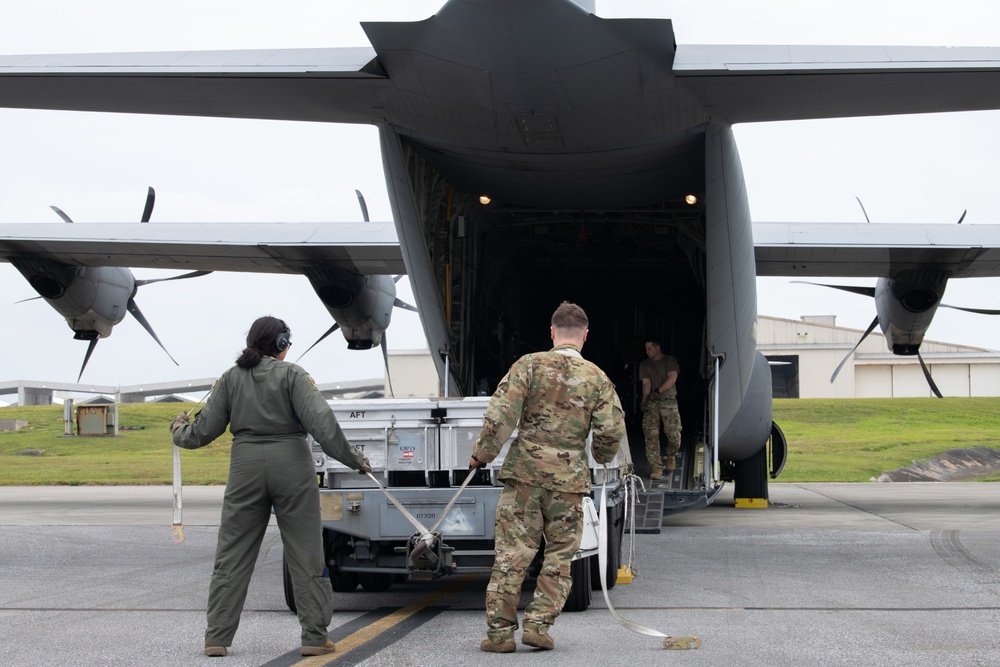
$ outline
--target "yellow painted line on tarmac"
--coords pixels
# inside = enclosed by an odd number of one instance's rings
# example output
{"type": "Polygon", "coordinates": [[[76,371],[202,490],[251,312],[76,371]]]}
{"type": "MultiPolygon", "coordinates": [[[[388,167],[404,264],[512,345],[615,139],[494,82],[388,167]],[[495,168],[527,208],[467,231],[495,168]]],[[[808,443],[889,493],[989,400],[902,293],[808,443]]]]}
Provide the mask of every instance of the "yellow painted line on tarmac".
{"type": "Polygon", "coordinates": [[[373,623],[336,642],[336,651],[330,654],[308,657],[294,663],[292,667],[321,667],[334,661],[404,621],[413,615],[464,587],[479,575],[471,573],[459,576],[457,580],[449,586],[424,598],[393,612],[373,623]]]}

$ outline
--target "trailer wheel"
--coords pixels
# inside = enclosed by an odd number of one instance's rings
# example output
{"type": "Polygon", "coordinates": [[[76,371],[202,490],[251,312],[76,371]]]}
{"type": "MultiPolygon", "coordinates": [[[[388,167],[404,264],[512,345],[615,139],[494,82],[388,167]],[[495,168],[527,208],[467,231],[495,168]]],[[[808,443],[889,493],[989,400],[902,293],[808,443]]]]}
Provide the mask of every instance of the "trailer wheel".
{"type": "Polygon", "coordinates": [[[331,567],[329,570],[329,578],[334,592],[351,592],[355,590],[359,583],[359,577],[357,572],[337,572],[331,567]]]}
{"type": "Polygon", "coordinates": [[[386,591],[392,586],[395,574],[390,574],[366,572],[360,572],[359,577],[361,586],[368,592],[382,592],[386,591]]]}
{"type": "Polygon", "coordinates": [[[294,590],[289,570],[287,561],[284,555],[282,557],[282,563],[283,585],[285,601],[288,608],[293,613],[297,612],[297,609],[294,596],[294,590]]]}
{"type": "Polygon", "coordinates": [[[591,558],[581,558],[571,562],[571,569],[572,587],[563,608],[566,612],[587,611],[591,601],[591,575],[590,564],[591,558]]]}

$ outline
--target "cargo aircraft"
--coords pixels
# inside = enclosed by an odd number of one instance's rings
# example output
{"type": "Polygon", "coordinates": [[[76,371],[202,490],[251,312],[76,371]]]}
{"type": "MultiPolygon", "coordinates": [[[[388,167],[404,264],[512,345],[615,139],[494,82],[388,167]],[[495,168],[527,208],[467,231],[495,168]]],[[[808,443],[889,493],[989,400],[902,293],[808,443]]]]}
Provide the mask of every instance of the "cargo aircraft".
{"type": "MultiPolygon", "coordinates": [[[[364,23],[368,47],[0,57],[0,107],[370,124],[379,134],[393,223],[353,223],[0,225],[0,259],[40,267],[27,279],[72,280],[72,268],[129,266],[197,271],[244,271],[304,274],[346,334],[349,314],[366,326],[371,345],[389,325],[392,299],[375,299],[371,277],[407,274],[443,386],[451,396],[490,393],[516,356],[546,347],[543,323],[561,299],[583,304],[592,320],[586,355],[610,372],[631,415],[637,411],[635,368],[644,338],[658,337],[685,369],[679,388],[685,435],[684,485],[696,503],[708,503],[719,479],[735,481],[737,499],[767,499],[767,479],[779,472],[785,458],[783,437],[771,418],[771,370],[755,344],[756,276],[879,277],[874,296],[879,324],[895,354],[916,354],[950,278],[1000,275],[1000,228],[986,225],[837,225],[753,223],[732,126],[740,123],[990,109],[1000,109],[1000,48],[678,45],[670,19],[604,19],[572,0],[450,0],[425,21],[364,23]]],[[[633,447],[641,451],[641,435],[633,429],[633,447]]]]}

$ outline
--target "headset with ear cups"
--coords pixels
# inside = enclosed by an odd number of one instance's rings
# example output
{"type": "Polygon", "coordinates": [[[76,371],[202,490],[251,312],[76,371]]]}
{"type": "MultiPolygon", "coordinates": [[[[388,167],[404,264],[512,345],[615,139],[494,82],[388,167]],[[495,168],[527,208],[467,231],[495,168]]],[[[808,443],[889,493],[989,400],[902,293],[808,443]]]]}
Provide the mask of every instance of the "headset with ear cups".
{"type": "Polygon", "coordinates": [[[275,348],[278,353],[282,352],[290,347],[291,343],[290,338],[290,330],[287,329],[280,334],[279,334],[275,341],[275,348]]]}

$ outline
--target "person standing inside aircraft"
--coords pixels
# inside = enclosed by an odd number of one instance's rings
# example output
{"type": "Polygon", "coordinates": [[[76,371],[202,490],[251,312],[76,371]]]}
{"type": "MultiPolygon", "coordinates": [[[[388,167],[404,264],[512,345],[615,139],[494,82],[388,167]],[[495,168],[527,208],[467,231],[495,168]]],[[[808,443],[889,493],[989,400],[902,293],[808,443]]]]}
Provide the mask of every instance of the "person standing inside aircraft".
{"type": "Polygon", "coordinates": [[[570,562],[582,539],[582,497],[592,487],[585,441],[592,429],[592,455],[599,464],[612,461],[625,434],[621,405],[614,386],[603,371],[580,355],[588,333],[588,318],[581,307],[564,301],[552,315],[550,333],[554,346],[550,351],[529,354],[516,361],[494,392],[484,417],[484,426],[474,446],[469,468],[488,464],[496,458],[516,426],[519,430],[499,474],[505,486],[497,506],[495,529],[495,561],[486,594],[487,636],[480,644],[481,651],[504,653],[515,651],[514,632],[518,628],[517,609],[522,580],[544,537],[544,561],[538,576],[534,598],[524,611],[523,645],[552,650],[554,642],[548,631],[564,605],[571,588],[570,562]]]}
{"type": "Polygon", "coordinates": [[[673,471],[676,466],[676,455],[680,449],[682,429],[678,406],[676,384],[679,373],[679,366],[675,357],[663,353],[660,342],[656,340],[646,340],[645,349],[648,358],[640,364],[639,373],[642,385],[642,396],[641,409],[643,413],[642,426],[645,442],[647,459],[652,467],[650,479],[655,480],[661,478],[665,467],[667,471],[673,471]],[[667,439],[667,445],[665,461],[661,459],[659,431],[662,422],[662,430],[667,439]]]}
{"type": "Polygon", "coordinates": [[[331,586],[324,575],[325,561],[317,480],[306,433],[312,434],[326,454],[363,473],[372,471],[366,459],[347,441],[333,413],[308,374],[299,366],[283,361],[291,345],[291,331],[282,320],[267,315],[254,321],[246,338],[247,345],[233,367],[221,375],[204,407],[190,424],[187,413],[182,413],[170,424],[174,445],[192,450],[209,444],[229,427],[233,437],[230,468],[224,499],[214,567],[209,590],[205,655],[225,656],[236,632],[251,576],[273,507],[291,577],[301,629],[301,654],[307,656],[334,653],[335,647],[326,632],[332,617],[333,604],[331,586]]]}

